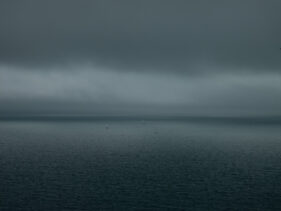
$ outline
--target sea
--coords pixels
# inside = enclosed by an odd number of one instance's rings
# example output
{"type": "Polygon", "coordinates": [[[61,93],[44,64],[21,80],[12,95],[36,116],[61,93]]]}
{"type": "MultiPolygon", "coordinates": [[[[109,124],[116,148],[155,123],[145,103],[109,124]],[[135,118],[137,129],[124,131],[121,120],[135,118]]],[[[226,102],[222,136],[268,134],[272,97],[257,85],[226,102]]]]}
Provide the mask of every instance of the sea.
{"type": "Polygon", "coordinates": [[[97,210],[259,210],[281,210],[281,118],[143,118],[105,117],[41,118],[1,118],[0,123],[0,211],[53,211],[60,210],[64,211],[97,210]]]}

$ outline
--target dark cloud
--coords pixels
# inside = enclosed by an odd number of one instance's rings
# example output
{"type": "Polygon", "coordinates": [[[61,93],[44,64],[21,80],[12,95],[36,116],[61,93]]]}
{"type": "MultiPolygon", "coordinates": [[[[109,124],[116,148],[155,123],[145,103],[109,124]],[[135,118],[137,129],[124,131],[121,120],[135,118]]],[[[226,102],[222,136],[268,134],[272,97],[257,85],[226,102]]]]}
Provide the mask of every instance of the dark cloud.
{"type": "Polygon", "coordinates": [[[180,115],[207,114],[215,115],[223,113],[228,115],[235,114],[281,114],[281,26],[281,0],[220,0],[98,0],[0,0],[0,115],[24,113],[73,114],[89,113],[94,114],[175,114],[180,115]]]}
{"type": "Polygon", "coordinates": [[[31,65],[49,65],[71,61],[88,61],[121,70],[141,70],[197,73],[201,72],[248,71],[264,72],[281,70],[281,29],[280,25],[281,15],[281,0],[250,0],[222,1],[193,0],[189,1],[147,0],[140,1],[134,0],[92,0],[51,0],[47,1],[39,0],[27,0],[19,1],[1,0],[0,5],[0,62],[4,64],[31,65]]]}

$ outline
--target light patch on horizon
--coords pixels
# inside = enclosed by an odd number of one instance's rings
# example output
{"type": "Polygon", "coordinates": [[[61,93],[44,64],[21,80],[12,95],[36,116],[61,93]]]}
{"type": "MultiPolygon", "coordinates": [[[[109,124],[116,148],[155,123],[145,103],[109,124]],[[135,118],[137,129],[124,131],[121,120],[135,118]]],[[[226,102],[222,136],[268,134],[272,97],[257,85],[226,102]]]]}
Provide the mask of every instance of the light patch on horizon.
{"type": "Polygon", "coordinates": [[[0,67],[0,101],[6,106],[17,101],[20,108],[21,103],[28,104],[36,111],[36,103],[44,102],[45,106],[54,106],[59,103],[68,106],[72,103],[76,106],[76,110],[79,110],[79,103],[93,107],[93,112],[98,108],[104,112],[115,107],[124,106],[133,111],[138,112],[138,107],[144,106],[153,108],[157,113],[157,109],[168,108],[172,111],[177,107],[185,111],[197,109],[201,110],[218,108],[221,109],[228,109],[239,108],[250,111],[255,108],[259,108],[265,111],[275,111],[281,104],[281,100],[279,96],[281,89],[281,77],[277,74],[255,75],[224,74],[214,75],[211,77],[196,77],[173,75],[156,73],[148,73],[145,71],[141,73],[133,72],[118,72],[104,69],[98,66],[80,65],[64,67],[68,70],[54,68],[37,71],[35,70],[24,70],[13,67],[0,67]]]}

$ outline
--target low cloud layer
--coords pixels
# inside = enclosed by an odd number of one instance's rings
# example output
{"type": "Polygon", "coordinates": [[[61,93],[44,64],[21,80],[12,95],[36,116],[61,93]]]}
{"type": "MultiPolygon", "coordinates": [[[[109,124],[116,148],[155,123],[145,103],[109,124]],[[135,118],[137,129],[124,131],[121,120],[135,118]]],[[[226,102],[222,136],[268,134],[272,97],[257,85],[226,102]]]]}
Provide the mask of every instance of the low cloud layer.
{"type": "Polygon", "coordinates": [[[281,105],[280,90],[281,92],[281,77],[275,74],[261,75],[254,76],[250,75],[235,75],[227,74],[208,77],[182,77],[176,75],[155,73],[131,73],[106,70],[100,67],[78,65],[70,67],[65,70],[53,68],[54,69],[36,71],[34,70],[25,70],[8,67],[2,67],[0,74],[0,97],[1,103],[0,110],[10,112],[46,113],[77,114],[121,114],[166,114],[170,115],[175,114],[218,114],[222,113],[237,114],[237,112],[271,113],[278,112],[281,105]]]}

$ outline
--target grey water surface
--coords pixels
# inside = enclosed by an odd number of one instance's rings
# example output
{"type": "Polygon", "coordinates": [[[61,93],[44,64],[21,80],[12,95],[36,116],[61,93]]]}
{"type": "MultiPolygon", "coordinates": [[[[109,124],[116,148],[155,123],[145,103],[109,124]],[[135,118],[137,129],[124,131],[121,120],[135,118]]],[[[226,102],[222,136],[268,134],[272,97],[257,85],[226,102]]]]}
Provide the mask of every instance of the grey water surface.
{"type": "Polygon", "coordinates": [[[75,121],[67,120],[63,121],[15,120],[0,120],[0,210],[37,210],[188,210],[281,210],[281,125],[277,123],[257,123],[249,121],[218,121],[144,120],[123,119],[119,121],[107,119],[96,121],[84,121],[80,119],[75,121]]]}

